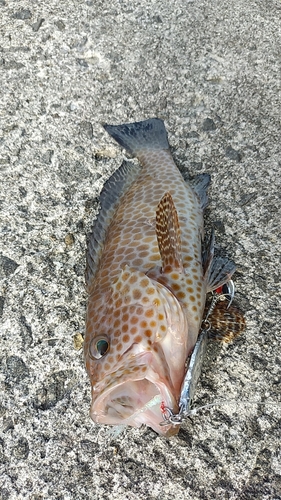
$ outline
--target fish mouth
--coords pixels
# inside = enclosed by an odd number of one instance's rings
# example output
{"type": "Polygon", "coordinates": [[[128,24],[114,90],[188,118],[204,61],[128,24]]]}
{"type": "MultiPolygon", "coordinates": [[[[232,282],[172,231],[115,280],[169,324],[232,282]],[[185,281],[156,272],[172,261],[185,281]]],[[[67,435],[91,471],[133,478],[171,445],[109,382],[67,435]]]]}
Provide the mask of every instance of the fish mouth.
{"type": "Polygon", "coordinates": [[[148,366],[144,374],[144,367],[140,367],[141,379],[136,374],[133,380],[121,376],[119,380],[115,380],[113,386],[106,388],[103,392],[93,399],[90,413],[93,420],[97,423],[111,425],[129,425],[135,427],[139,427],[143,424],[147,425],[159,434],[170,436],[178,432],[178,427],[170,425],[165,426],[161,426],[160,423],[163,419],[163,407],[168,407],[177,413],[178,407],[171,390],[168,386],[166,381],[159,380],[155,373],[148,366]]]}

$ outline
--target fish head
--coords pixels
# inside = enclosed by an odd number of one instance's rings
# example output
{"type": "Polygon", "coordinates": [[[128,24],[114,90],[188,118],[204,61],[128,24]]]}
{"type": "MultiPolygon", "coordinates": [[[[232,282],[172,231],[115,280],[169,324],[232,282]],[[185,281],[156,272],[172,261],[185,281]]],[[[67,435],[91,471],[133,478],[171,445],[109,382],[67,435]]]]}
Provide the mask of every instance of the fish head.
{"type": "Polygon", "coordinates": [[[163,418],[163,408],[167,407],[177,413],[180,390],[184,374],[187,351],[187,324],[180,304],[172,293],[160,283],[155,282],[142,272],[129,269],[126,265],[107,293],[89,300],[86,334],[84,345],[86,367],[90,377],[92,388],[91,418],[97,423],[138,427],[143,424],[149,426],[159,433],[167,436],[178,432],[178,426],[159,426],[163,418]]]}

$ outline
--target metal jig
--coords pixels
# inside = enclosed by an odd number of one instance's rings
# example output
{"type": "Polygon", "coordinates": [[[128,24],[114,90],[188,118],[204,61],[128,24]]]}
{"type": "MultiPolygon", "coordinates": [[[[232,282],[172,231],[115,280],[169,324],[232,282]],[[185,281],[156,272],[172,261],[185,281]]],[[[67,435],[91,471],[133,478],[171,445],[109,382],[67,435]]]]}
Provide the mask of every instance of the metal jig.
{"type": "Polygon", "coordinates": [[[160,407],[163,415],[163,421],[159,423],[162,426],[171,425],[181,425],[181,423],[197,411],[192,409],[191,408],[192,401],[199,377],[200,377],[203,361],[206,350],[208,338],[208,333],[211,329],[211,323],[208,318],[213,312],[219,300],[229,300],[228,309],[233,300],[235,292],[235,287],[233,281],[231,280],[224,285],[213,292],[211,303],[205,317],[202,321],[201,327],[198,338],[190,358],[189,365],[183,383],[179,403],[179,410],[178,414],[174,414],[170,408],[164,406],[160,407]]]}

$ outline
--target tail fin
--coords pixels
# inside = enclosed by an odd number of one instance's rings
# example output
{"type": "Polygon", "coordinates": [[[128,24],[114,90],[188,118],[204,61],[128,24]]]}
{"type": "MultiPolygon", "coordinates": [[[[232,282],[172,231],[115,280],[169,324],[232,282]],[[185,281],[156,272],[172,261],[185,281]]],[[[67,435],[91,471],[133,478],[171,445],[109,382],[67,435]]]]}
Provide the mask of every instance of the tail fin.
{"type": "Polygon", "coordinates": [[[138,152],[148,150],[161,150],[169,149],[169,145],[167,137],[167,134],[164,123],[161,119],[153,118],[144,121],[114,126],[105,124],[104,127],[107,132],[123,147],[134,156],[137,156],[138,152]]]}

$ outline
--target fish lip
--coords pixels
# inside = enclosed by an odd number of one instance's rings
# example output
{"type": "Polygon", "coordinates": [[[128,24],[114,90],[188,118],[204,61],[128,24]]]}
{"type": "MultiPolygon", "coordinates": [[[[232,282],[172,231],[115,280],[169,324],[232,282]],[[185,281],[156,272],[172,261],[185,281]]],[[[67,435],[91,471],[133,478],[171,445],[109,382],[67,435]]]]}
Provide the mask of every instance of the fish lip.
{"type": "MultiPolygon", "coordinates": [[[[168,435],[171,431],[171,426],[160,427],[160,423],[163,419],[162,407],[167,407],[172,408],[176,413],[179,407],[173,394],[173,388],[168,386],[166,381],[159,380],[157,372],[151,368],[149,361],[146,357],[146,364],[140,365],[140,370],[132,377],[128,378],[122,373],[115,379],[112,385],[96,390],[92,387],[92,401],[90,413],[91,417],[96,423],[114,425],[129,425],[135,427],[139,427],[144,423],[153,428],[158,434],[168,435]],[[132,406],[128,405],[125,409],[119,407],[121,411],[118,416],[118,410],[115,410],[118,399],[122,398],[122,393],[126,392],[126,384],[129,389],[131,385],[138,387],[138,382],[142,383],[148,390],[151,394],[140,403],[137,403],[138,395],[138,390],[134,391],[135,399],[132,399],[132,406]],[[113,417],[109,414],[111,409],[116,412],[113,417]],[[124,418],[126,411],[130,412],[130,407],[133,411],[124,418]],[[147,367],[145,372],[141,371],[143,366],[147,367]]],[[[172,434],[176,433],[173,430],[172,434]]]]}

